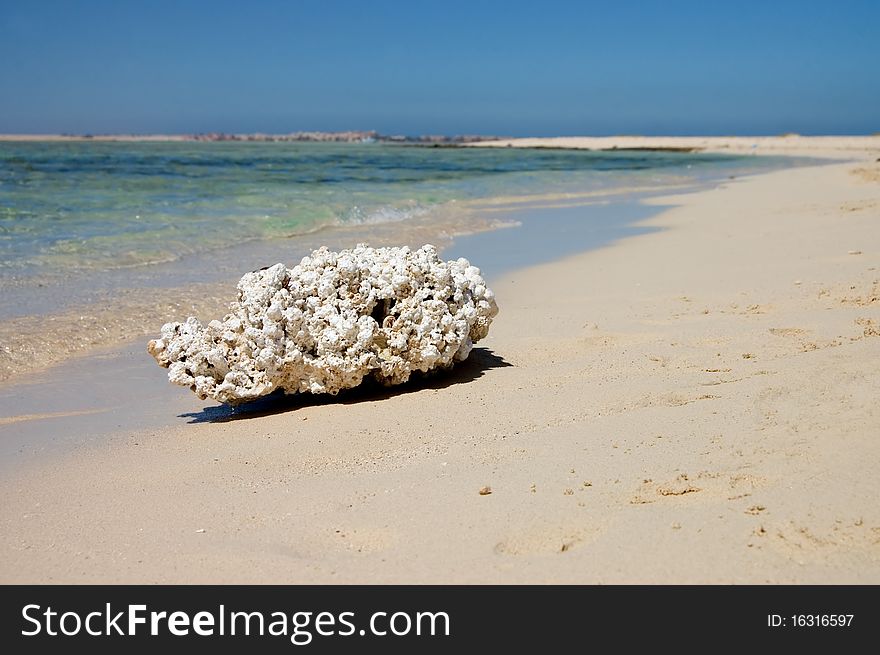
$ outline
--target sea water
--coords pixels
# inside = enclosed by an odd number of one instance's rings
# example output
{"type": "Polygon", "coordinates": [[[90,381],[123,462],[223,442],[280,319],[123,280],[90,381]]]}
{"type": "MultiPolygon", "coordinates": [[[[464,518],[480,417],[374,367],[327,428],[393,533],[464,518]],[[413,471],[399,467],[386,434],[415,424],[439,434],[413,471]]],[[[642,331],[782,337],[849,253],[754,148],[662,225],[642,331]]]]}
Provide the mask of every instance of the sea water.
{"type": "Polygon", "coordinates": [[[158,284],[175,285],[240,275],[270,248],[271,254],[291,265],[317,245],[349,246],[358,241],[450,244],[455,236],[505,225],[504,208],[520,203],[569,202],[618,191],[667,188],[784,165],[781,159],[673,152],[548,150],[542,149],[417,147],[389,144],[150,142],[6,142],[0,143],[0,292],[4,297],[0,318],[47,311],[49,307],[94,300],[96,292],[158,284]]]}

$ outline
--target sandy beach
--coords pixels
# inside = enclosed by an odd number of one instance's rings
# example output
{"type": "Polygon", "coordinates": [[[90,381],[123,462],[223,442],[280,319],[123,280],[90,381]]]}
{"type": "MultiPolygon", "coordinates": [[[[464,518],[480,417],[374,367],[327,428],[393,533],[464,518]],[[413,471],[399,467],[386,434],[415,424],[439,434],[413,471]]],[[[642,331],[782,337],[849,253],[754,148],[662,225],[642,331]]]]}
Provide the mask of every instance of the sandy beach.
{"type": "MultiPolygon", "coordinates": [[[[173,407],[149,407],[153,414],[169,413],[164,427],[135,431],[124,426],[58,454],[31,458],[1,478],[2,583],[880,583],[880,507],[877,503],[880,459],[880,371],[880,139],[778,137],[754,150],[848,160],[733,179],[706,191],[651,199],[662,211],[643,224],[656,230],[596,250],[491,278],[502,312],[468,361],[445,376],[383,392],[356,392],[335,398],[296,397],[232,419],[211,407],[183,416],[173,407]]],[[[556,147],[557,140],[520,140],[510,145],[556,147]]],[[[755,139],[731,140],[727,149],[750,148],[755,139]]],[[[670,138],[655,147],[692,147],[670,138]]],[[[603,146],[638,147],[619,137],[603,146]]],[[[16,425],[45,419],[29,411],[16,425]]],[[[595,140],[583,140],[565,147],[596,147],[595,140]]]]}
{"type": "Polygon", "coordinates": [[[853,159],[870,159],[880,151],[880,135],[864,136],[805,136],[796,134],[773,136],[635,136],[569,137],[546,137],[503,139],[470,143],[466,147],[503,147],[608,150],[671,150],[712,152],[716,153],[800,156],[853,159]]]}

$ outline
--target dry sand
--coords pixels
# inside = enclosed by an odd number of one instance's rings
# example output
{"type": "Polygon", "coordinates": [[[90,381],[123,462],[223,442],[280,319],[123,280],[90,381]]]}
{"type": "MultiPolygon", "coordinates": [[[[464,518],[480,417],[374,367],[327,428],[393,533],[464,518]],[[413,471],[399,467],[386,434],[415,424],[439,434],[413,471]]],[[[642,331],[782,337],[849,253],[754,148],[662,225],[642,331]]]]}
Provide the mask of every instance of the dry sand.
{"type": "Polygon", "coordinates": [[[876,158],[880,153],[880,134],[869,136],[807,136],[790,134],[781,136],[673,137],[637,136],[585,137],[556,137],[522,138],[465,143],[466,147],[527,147],[608,150],[631,149],[688,150],[719,153],[776,155],[852,159],[876,158]]]}
{"type": "Polygon", "coordinates": [[[177,425],[167,430],[120,434],[65,455],[38,460],[1,479],[2,582],[636,583],[880,582],[880,222],[880,165],[870,161],[793,169],[728,182],[719,189],[653,201],[671,207],[648,222],[665,230],[627,239],[607,248],[495,279],[501,312],[488,340],[452,375],[387,394],[371,393],[318,402],[306,397],[236,421],[177,425]]]}

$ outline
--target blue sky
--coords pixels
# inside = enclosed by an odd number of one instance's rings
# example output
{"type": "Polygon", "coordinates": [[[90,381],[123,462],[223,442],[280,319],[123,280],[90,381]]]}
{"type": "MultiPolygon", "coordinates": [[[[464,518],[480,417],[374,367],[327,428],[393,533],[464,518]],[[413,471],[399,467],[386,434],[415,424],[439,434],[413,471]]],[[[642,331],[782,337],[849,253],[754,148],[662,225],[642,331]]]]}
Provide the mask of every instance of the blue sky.
{"type": "Polygon", "coordinates": [[[443,0],[435,2],[335,1],[93,1],[0,0],[0,132],[284,132],[300,130],[376,129],[384,133],[471,133],[521,135],[584,134],[685,134],[868,133],[880,131],[880,1],[790,2],[782,0],[596,2],[443,0]]]}

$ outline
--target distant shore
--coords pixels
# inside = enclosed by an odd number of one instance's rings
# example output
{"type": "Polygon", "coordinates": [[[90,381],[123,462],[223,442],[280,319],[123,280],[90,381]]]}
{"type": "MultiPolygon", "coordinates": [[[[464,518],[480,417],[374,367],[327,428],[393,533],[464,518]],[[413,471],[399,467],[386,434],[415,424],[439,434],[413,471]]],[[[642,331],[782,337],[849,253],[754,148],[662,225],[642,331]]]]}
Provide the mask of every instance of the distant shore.
{"type": "Polygon", "coordinates": [[[308,131],[278,134],[258,133],[232,133],[216,132],[185,134],[0,134],[0,142],[80,142],[85,141],[108,142],[277,142],[388,143],[420,145],[509,148],[582,149],[601,151],[633,150],[642,151],[669,151],[744,154],[787,155],[832,158],[859,158],[880,151],[880,134],[841,136],[807,136],[796,134],[769,136],[641,136],[635,135],[560,137],[532,137],[514,138],[480,135],[390,135],[371,130],[330,132],[308,131]]]}
{"type": "Polygon", "coordinates": [[[467,143],[468,147],[556,148],[563,149],[583,149],[604,151],[627,150],[704,152],[711,153],[803,156],[838,159],[875,159],[880,151],[880,134],[865,136],[804,136],[796,134],[775,136],[619,136],[597,137],[543,137],[487,140],[467,143]]]}
{"type": "Polygon", "coordinates": [[[382,134],[376,131],[345,131],[333,132],[311,131],[275,134],[263,133],[237,133],[215,132],[184,134],[0,134],[0,142],[82,142],[87,141],[108,142],[287,142],[362,143],[380,142],[385,143],[436,145],[455,145],[477,142],[485,143],[498,137],[483,135],[395,135],[382,134]]]}

